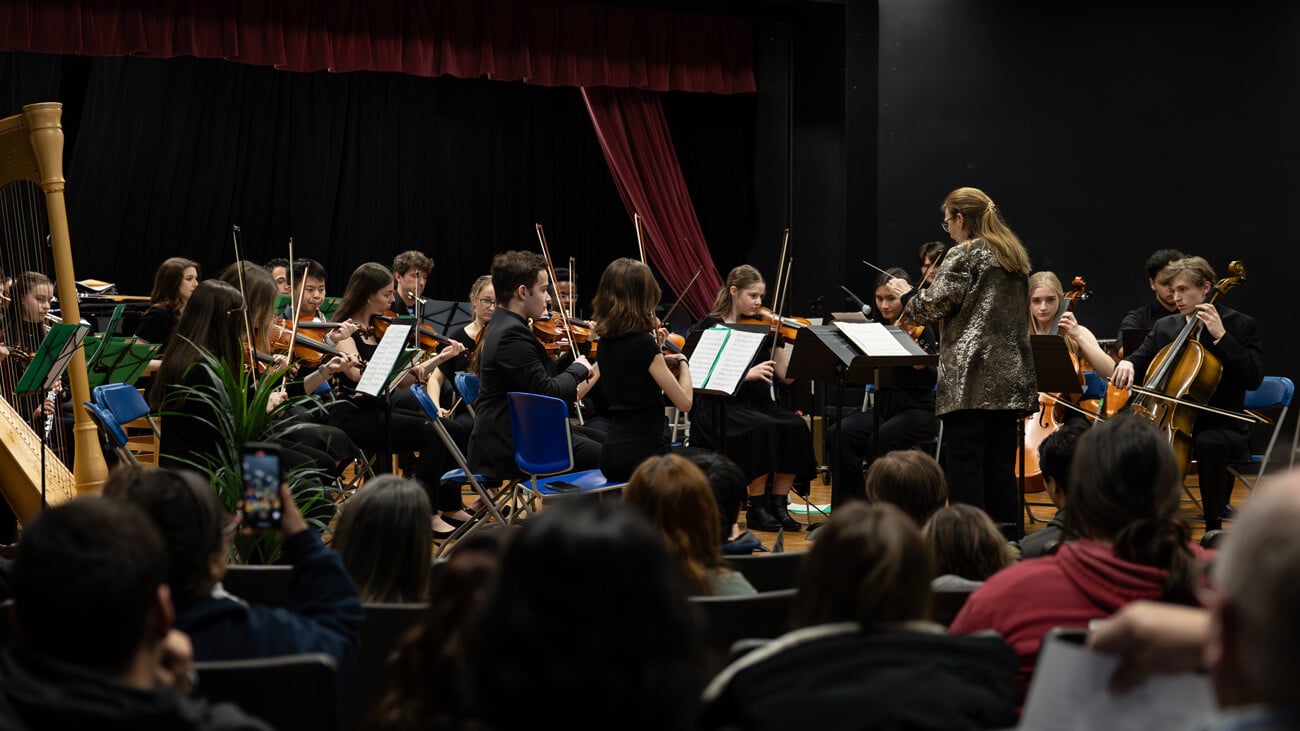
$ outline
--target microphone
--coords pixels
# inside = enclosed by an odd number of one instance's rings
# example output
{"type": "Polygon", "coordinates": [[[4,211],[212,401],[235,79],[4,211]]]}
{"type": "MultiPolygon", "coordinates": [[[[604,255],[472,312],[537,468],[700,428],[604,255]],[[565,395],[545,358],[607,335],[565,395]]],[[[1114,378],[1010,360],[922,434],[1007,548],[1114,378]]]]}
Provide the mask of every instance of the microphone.
{"type": "Polygon", "coordinates": [[[845,286],[841,285],[840,287],[855,303],[859,305],[862,313],[865,317],[870,317],[874,309],[845,286]]]}

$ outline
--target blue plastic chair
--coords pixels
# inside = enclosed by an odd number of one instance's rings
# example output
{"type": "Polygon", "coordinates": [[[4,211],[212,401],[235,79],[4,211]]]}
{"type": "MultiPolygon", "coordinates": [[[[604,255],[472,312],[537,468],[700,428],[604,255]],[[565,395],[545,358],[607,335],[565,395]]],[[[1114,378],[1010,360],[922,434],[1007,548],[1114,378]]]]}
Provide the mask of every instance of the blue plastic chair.
{"type": "Polygon", "coordinates": [[[471,404],[477,400],[480,388],[480,379],[478,375],[464,371],[458,371],[455,374],[453,383],[456,391],[467,404],[471,404]]]}
{"type": "Polygon", "coordinates": [[[84,405],[88,415],[96,425],[111,441],[118,456],[125,462],[138,465],[138,460],[127,446],[128,438],[124,430],[111,411],[91,401],[86,401],[84,405]]]}
{"type": "Polygon", "coordinates": [[[574,494],[588,494],[622,488],[626,483],[608,481],[599,470],[573,472],[573,456],[568,417],[569,409],[567,402],[557,398],[522,392],[507,393],[515,453],[515,462],[519,469],[530,476],[531,480],[519,483],[521,488],[546,498],[574,494]]]}
{"type": "MultiPolygon", "coordinates": [[[[1284,424],[1294,392],[1294,383],[1288,377],[1266,376],[1258,389],[1247,391],[1244,402],[1244,408],[1255,412],[1280,410],[1273,422],[1268,442],[1264,454],[1252,453],[1250,459],[1230,466],[1229,471],[1249,489],[1253,489],[1263,477],[1277,438],[1284,424]],[[1253,470],[1253,475],[1243,474],[1243,470],[1253,470]]],[[[1294,439],[1293,446],[1292,460],[1294,460],[1294,439]]]]}
{"type": "Polygon", "coordinates": [[[138,389],[131,384],[116,383],[100,385],[94,388],[91,395],[95,403],[111,412],[119,424],[124,425],[141,418],[146,418],[156,437],[159,433],[156,422],[152,419],[150,407],[138,389]]]}

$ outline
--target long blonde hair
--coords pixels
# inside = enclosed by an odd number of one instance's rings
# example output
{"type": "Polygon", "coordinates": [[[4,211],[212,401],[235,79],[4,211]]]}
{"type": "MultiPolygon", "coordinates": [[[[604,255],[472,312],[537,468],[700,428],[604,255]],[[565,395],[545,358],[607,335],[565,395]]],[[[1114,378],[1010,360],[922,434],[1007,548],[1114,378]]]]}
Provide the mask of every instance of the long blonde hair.
{"type": "Polygon", "coordinates": [[[739,291],[746,289],[755,285],[765,283],[761,274],[754,266],[743,264],[732,269],[729,273],[726,281],[716,296],[714,306],[710,316],[726,320],[725,319],[731,315],[733,302],[731,287],[735,287],[739,291]]]}
{"type": "MultiPolygon", "coordinates": [[[[1039,271],[1030,275],[1027,290],[1032,307],[1032,299],[1034,290],[1041,287],[1051,290],[1058,297],[1058,309],[1064,296],[1064,291],[1059,279],[1052,271],[1039,271]]],[[[1029,319],[1029,335],[1038,334],[1037,324],[1031,310],[1031,315],[1029,319]]]]}
{"type": "Polygon", "coordinates": [[[967,230],[973,241],[979,240],[993,251],[999,265],[1007,271],[1029,274],[1031,268],[1029,256],[1016,234],[1006,225],[1001,213],[989,196],[979,189],[971,187],[963,187],[954,190],[947,195],[941,207],[945,218],[960,212],[966,222],[967,230]]]}

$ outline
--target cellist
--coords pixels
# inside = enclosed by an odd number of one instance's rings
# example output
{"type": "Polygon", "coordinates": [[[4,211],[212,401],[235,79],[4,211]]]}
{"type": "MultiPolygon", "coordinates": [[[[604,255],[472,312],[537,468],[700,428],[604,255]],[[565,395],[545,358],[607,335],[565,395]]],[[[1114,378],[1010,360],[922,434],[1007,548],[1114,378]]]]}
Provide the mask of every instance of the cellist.
{"type": "MultiPolygon", "coordinates": [[[[1250,316],[1219,304],[1210,304],[1206,301],[1216,279],[1214,270],[1204,258],[1195,256],[1169,262],[1162,273],[1159,284],[1171,288],[1178,312],[1157,320],[1151,332],[1138,350],[1117,363],[1111,382],[1122,389],[1135,383],[1135,373],[1146,374],[1148,367],[1161,349],[1174,341],[1193,316],[1203,324],[1199,338],[1202,346],[1222,364],[1222,379],[1207,405],[1230,411],[1242,411],[1246,391],[1260,386],[1264,376],[1262,347],[1256,321],[1250,316]]],[[[1220,529],[1234,479],[1226,468],[1231,461],[1247,458],[1249,451],[1249,424],[1204,411],[1197,415],[1193,432],[1193,454],[1197,461],[1206,530],[1220,529]]]]}
{"type": "MultiPolygon", "coordinates": [[[[1032,273],[1029,278],[1031,335],[1051,334],[1054,327],[1065,340],[1070,352],[1080,363],[1084,361],[1102,378],[1110,378],[1114,368],[1114,362],[1102,349],[1093,333],[1079,322],[1071,310],[1060,312],[1065,296],[1060,280],[1053,272],[1045,271],[1032,273]]],[[[1086,418],[1080,412],[1066,409],[1065,422],[1086,418]]]]}

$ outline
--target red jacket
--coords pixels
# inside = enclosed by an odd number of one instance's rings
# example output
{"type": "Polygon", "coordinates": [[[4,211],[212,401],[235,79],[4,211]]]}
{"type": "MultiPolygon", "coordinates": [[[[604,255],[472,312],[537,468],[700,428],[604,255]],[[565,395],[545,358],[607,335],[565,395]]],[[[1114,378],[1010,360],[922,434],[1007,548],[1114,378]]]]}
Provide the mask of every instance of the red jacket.
{"type": "MultiPolygon", "coordinates": [[[[1163,583],[1168,573],[1160,568],[1128,562],[1115,556],[1111,548],[1088,540],[1063,543],[1055,555],[1023,561],[994,575],[972,594],[950,626],[950,634],[964,634],[991,629],[997,631],[1019,656],[1018,686],[1019,702],[1023,704],[1043,635],[1054,626],[1086,628],[1091,620],[1106,617],[1129,602],[1141,599],[1159,600],[1163,595],[1163,583]]],[[[1192,547],[1199,557],[1206,554],[1198,547],[1192,547]]]]}

